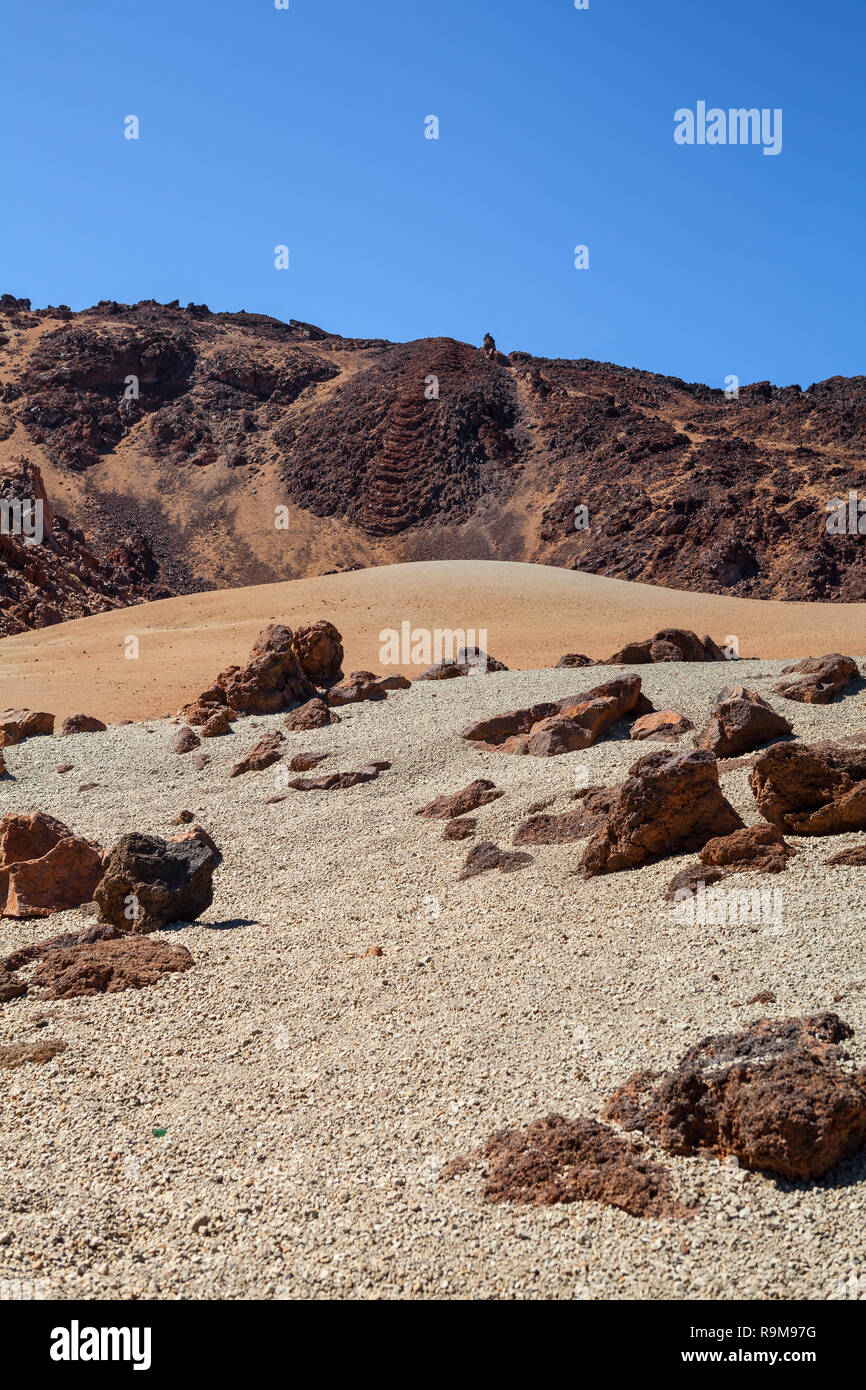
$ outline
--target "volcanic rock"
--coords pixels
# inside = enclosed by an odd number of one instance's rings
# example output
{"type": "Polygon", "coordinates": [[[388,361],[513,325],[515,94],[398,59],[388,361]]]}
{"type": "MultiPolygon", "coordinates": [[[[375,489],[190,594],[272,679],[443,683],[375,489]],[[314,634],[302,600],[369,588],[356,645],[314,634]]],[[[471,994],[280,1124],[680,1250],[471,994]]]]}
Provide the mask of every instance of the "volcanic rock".
{"type": "Polygon", "coordinates": [[[473,817],[467,816],[460,819],[448,821],[444,827],[442,839],[450,841],[458,841],[470,838],[476,833],[478,821],[473,817]]]}
{"type": "Polygon", "coordinates": [[[776,713],[759,694],[742,686],[732,685],[721,691],[717,697],[707,727],[695,736],[695,747],[709,750],[718,758],[734,757],[751,751],[760,745],[792,733],[792,727],[788,720],[776,713]]]}
{"type": "Polygon", "coordinates": [[[776,744],[757,755],[749,779],[761,815],[781,830],[796,835],[825,835],[866,829],[866,750],[828,743],[818,743],[810,745],[776,744]]]}
{"type": "Polygon", "coordinates": [[[124,933],[111,923],[96,923],[77,930],[63,933],[26,946],[20,947],[10,955],[0,962],[0,970],[15,972],[32,962],[42,958],[47,952],[58,949],[66,949],[105,940],[119,939],[124,933]]]}
{"type": "Polygon", "coordinates": [[[324,620],[295,629],[292,646],[302,672],[315,686],[324,687],[334,685],[343,678],[342,664],[344,656],[341,635],[334,625],[324,620]]]}
{"type": "Polygon", "coordinates": [[[634,721],[630,731],[630,739],[634,741],[660,741],[675,740],[695,727],[692,722],[684,716],[671,708],[644,715],[634,721]]]}
{"type": "Polygon", "coordinates": [[[67,1050],[68,1045],[62,1039],[47,1039],[41,1042],[17,1044],[0,1048],[0,1069],[12,1070],[31,1063],[42,1063],[47,1062],[67,1050]]]}
{"type": "Polygon", "coordinates": [[[0,712],[0,747],[14,746],[27,738],[38,735],[52,735],[54,730],[54,714],[22,709],[16,710],[8,709],[0,712]]]}
{"type": "Polygon", "coordinates": [[[348,677],[331,687],[325,694],[329,706],[337,706],[370,700],[381,700],[387,698],[387,690],[382,680],[373,673],[364,671],[350,672],[348,677]]]}
{"type": "Polygon", "coordinates": [[[103,871],[102,852],[98,846],[76,835],[64,824],[41,812],[26,814],[9,814],[0,823],[0,916],[20,918],[44,917],[91,901],[103,871]]]}
{"type": "Polygon", "coordinates": [[[299,706],[288,714],[283,722],[285,727],[294,731],[306,731],[340,722],[340,717],[333,711],[329,707],[323,699],[316,697],[299,706]]]}
{"type": "Polygon", "coordinates": [[[173,735],[170,744],[172,751],[180,755],[187,753],[198,747],[201,741],[191,727],[185,726],[176,731],[173,735]]]}
{"type": "Polygon", "coordinates": [[[723,868],[728,872],[780,872],[786,868],[788,860],[796,851],[786,843],[778,826],[766,823],[759,823],[734,831],[727,835],[709,840],[702,848],[699,856],[703,865],[723,868]]]}
{"type": "Polygon", "coordinates": [[[226,735],[232,732],[229,713],[226,708],[217,707],[201,727],[201,738],[208,738],[226,735]]]}
{"type": "Polygon", "coordinates": [[[482,841],[470,849],[457,881],[463,881],[480,874],[496,869],[504,873],[514,872],[527,866],[533,861],[529,854],[502,850],[492,842],[482,841]]]}
{"type": "Polygon", "coordinates": [[[582,789],[582,806],[562,813],[543,813],[533,814],[516,828],[513,839],[514,844],[539,844],[543,845],[569,843],[589,837],[602,829],[607,823],[607,818],[618,787],[582,789]]]}
{"type": "Polygon", "coordinates": [[[567,653],[560,658],[556,665],[555,669],[568,668],[583,668],[595,664],[593,660],[585,655],[577,653],[567,653]]]}
{"type": "Polygon", "coordinates": [[[344,789],[377,779],[380,772],[391,767],[390,761],[375,761],[365,765],[360,770],[340,773],[333,773],[317,777],[299,777],[288,781],[287,786],[300,791],[344,789]]]}
{"type": "Polygon", "coordinates": [[[100,909],[101,920],[112,923],[124,931],[146,933],[163,929],[169,922],[194,922],[210,905],[213,898],[213,873],[222,858],[209,838],[192,831],[180,839],[167,841],[151,835],[132,833],[122,837],[106,857],[104,875],[93,895],[100,909]]]}
{"type": "Polygon", "coordinates": [[[494,783],[485,779],[478,779],[452,794],[442,794],[429,803],[415,811],[416,815],[431,818],[456,818],[474,810],[499,798],[504,794],[502,790],[496,788],[494,783]]]}
{"type": "Polygon", "coordinates": [[[194,961],[188,950],[182,945],[128,935],[118,939],[50,951],[43,956],[28,982],[28,988],[39,987],[43,999],[59,999],[119,992],[129,989],[139,989],[156,983],[166,974],[185,971],[193,967],[194,961]]]}
{"type": "Polygon", "coordinates": [[[67,735],[80,733],[105,731],[107,726],[97,718],[83,714],[78,714],[65,718],[58,731],[59,735],[67,735]]]}
{"type": "Polygon", "coordinates": [[[233,766],[230,772],[231,778],[252,771],[262,771],[277,761],[282,757],[284,736],[281,732],[277,731],[264,736],[250,749],[246,755],[233,766]]]}
{"type": "Polygon", "coordinates": [[[629,644],[609,658],[606,664],[627,665],[680,661],[688,662],[725,661],[725,654],[708,636],[701,639],[692,631],[680,629],[664,629],[651,638],[629,644]]]}
{"type": "Polygon", "coordinates": [[[288,764],[291,771],[300,772],[304,772],[312,770],[327,758],[329,754],[322,752],[309,751],[299,753],[293,756],[288,764]]]}
{"type": "Polygon", "coordinates": [[[866,845],[859,845],[837,853],[823,863],[828,865],[841,866],[866,866],[866,845]]]}
{"type": "Polygon", "coordinates": [[[783,668],[782,675],[799,675],[800,679],[780,683],[774,687],[774,692],[788,699],[810,704],[828,704],[838,692],[859,676],[860,672],[854,659],[834,653],[818,658],[809,658],[783,668]]]}
{"type": "Polygon", "coordinates": [[[589,690],[585,694],[567,697],[557,702],[548,702],[484,719],[463,730],[461,736],[481,748],[511,753],[547,756],[588,747],[619,719],[635,711],[640,695],[640,677],[629,675],[589,690]]]}
{"type": "Polygon", "coordinates": [[[315,688],[303,673],[294,651],[292,630],[284,625],[271,624],[260,633],[251,650],[246,666],[229,668],[218,676],[215,683],[224,691],[226,703],[240,713],[274,713],[315,696],[315,688]]]}

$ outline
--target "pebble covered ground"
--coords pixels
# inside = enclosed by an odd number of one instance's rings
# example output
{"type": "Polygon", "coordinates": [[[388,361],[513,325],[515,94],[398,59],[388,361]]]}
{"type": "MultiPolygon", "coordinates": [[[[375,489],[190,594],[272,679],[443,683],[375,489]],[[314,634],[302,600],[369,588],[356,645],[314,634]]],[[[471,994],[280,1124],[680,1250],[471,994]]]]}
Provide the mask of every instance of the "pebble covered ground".
{"type": "MultiPolygon", "coordinates": [[[[224,851],[212,906],[199,922],[161,934],[190,948],[196,967],[143,991],[44,1003],[26,997],[0,1006],[0,1046],[60,1039],[68,1045],[50,1061],[0,1072],[0,1296],[107,1299],[393,1298],[770,1299],[866,1297],[866,1149],[814,1184],[777,1181],[706,1158],[682,1159],[647,1150],[671,1172],[676,1197],[696,1207],[692,1221],[642,1220],[592,1202],[546,1208],[485,1205],[477,1169],[437,1182],[442,1164],[482,1143],[491,1131],[551,1112],[596,1117],[611,1090],[637,1068],[668,1068],[698,1038],[769,1018],[834,1009],[856,1029],[850,1056],[866,1066],[866,868],[824,868],[830,854],[866,840],[864,834],[804,840],[785,874],[743,876],[737,886],[779,890],[782,911],[769,922],[699,926],[677,921],[662,896],[667,880],[694,855],[586,882],[573,874],[580,845],[532,846],[528,868],[456,881],[471,841],[443,842],[441,822],[414,817],[413,809],[480,776],[491,778],[507,794],[477,811],[478,835],[505,848],[533,802],[568,810],[573,787],[619,780],[633,760],[661,745],[629,743],[625,725],[590,750],[544,759],[476,751],[458,733],[481,716],[580,691],[618,673],[601,670],[522,671],[422,685],[342,711],[339,726],[286,736],[286,751],[328,750],[322,773],[385,758],[394,765],[376,781],[341,791],[287,792],[276,768],[230,780],[229,766],[283,716],[238,720],[231,735],[202,742],[213,761],[202,771],[168,748],[176,726],[166,719],[63,738],[34,738],[6,752],[10,777],[0,783],[0,812],[44,810],[107,847],[131,829],[170,836],[178,812],[189,809],[224,851]],[[776,1002],[748,1003],[768,991],[776,1002]]],[[[681,664],[639,668],[656,708],[674,706],[701,727],[717,690],[734,679],[766,694],[805,741],[866,731],[866,696],[861,689],[827,707],[802,706],[768,694],[781,662],[742,661],[737,668],[681,664]]],[[[86,908],[39,921],[0,921],[0,952],[89,922],[86,908]]],[[[723,776],[724,791],[749,824],[759,820],[743,767],[723,776]]]]}

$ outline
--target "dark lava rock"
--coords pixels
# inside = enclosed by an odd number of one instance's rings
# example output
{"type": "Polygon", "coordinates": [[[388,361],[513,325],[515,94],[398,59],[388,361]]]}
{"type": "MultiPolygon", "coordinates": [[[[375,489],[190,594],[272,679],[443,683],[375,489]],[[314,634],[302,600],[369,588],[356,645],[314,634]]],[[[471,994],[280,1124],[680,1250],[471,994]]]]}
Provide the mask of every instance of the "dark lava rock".
{"type": "Polygon", "coordinates": [[[170,744],[172,751],[180,755],[187,753],[200,746],[201,740],[191,727],[185,726],[176,731],[173,735],[170,744]]]}
{"type": "Polygon", "coordinates": [[[311,751],[298,753],[292,757],[289,763],[290,770],[296,772],[304,772],[312,770],[327,758],[329,754],[322,752],[313,752],[311,751]]]}
{"type": "Polygon", "coordinates": [[[668,662],[673,661],[691,662],[722,661],[726,659],[722,650],[708,636],[701,639],[692,631],[680,629],[666,629],[656,633],[654,637],[638,642],[630,643],[610,658],[606,664],[627,665],[668,662]]]}
{"type": "Polygon", "coordinates": [[[629,675],[589,690],[584,694],[567,697],[557,702],[547,702],[484,719],[463,730],[460,736],[481,748],[510,753],[550,756],[590,746],[619,719],[636,712],[641,690],[640,677],[629,675]]]}
{"type": "Polygon", "coordinates": [[[99,907],[101,918],[128,932],[147,933],[161,929],[171,922],[192,922],[211,905],[213,897],[213,874],[222,857],[205,832],[196,833],[197,827],[182,838],[166,841],[155,836],[136,833],[124,835],[106,857],[104,875],[93,896],[99,907]]]}
{"type": "Polygon", "coordinates": [[[672,709],[666,709],[646,714],[635,720],[630,731],[630,740],[635,741],[666,741],[675,740],[693,729],[693,724],[687,717],[672,709]]]}
{"type": "Polygon", "coordinates": [[[770,740],[788,736],[792,733],[792,727],[788,720],[778,714],[757,692],[735,685],[725,688],[717,697],[707,727],[695,736],[695,746],[711,751],[717,758],[730,758],[747,753],[770,740]]]}
{"type": "Polygon", "coordinates": [[[823,862],[828,865],[855,866],[866,866],[866,845],[859,845],[840,852],[823,862]]]}
{"type": "Polygon", "coordinates": [[[825,835],[866,829],[866,750],[828,743],[818,743],[810,745],[776,744],[756,756],[749,780],[762,816],[781,830],[796,835],[825,835]]]}
{"type": "Polygon", "coordinates": [[[477,829],[477,820],[469,815],[457,820],[449,820],[444,827],[442,839],[450,841],[459,841],[474,837],[477,829]]]}
{"type": "Polygon", "coordinates": [[[224,691],[226,704],[240,713],[274,713],[288,708],[294,703],[308,700],[316,695],[315,687],[303,672],[294,651],[294,634],[290,628],[279,624],[271,624],[258,635],[245,667],[230,667],[217,677],[215,684],[224,691]]]}
{"type": "Polygon", "coordinates": [[[83,714],[68,716],[62,723],[58,732],[60,736],[80,733],[105,731],[107,726],[97,718],[83,714]]]}
{"type": "Polygon", "coordinates": [[[330,706],[337,706],[371,700],[382,700],[387,698],[387,688],[383,680],[371,672],[357,671],[350,673],[348,677],[331,687],[325,695],[330,706]]]}
{"type": "Polygon", "coordinates": [[[593,660],[585,655],[577,653],[567,653],[560,658],[554,669],[571,668],[583,668],[595,664],[593,660]]]}

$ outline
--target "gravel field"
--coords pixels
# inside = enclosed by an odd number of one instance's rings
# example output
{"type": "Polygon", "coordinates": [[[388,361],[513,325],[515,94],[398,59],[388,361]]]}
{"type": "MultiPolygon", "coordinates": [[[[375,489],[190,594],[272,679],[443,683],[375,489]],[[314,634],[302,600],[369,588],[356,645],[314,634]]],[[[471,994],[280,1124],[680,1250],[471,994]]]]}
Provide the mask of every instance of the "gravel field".
{"type": "MultiPolygon", "coordinates": [[[[353,789],[301,793],[279,787],[276,767],[230,780],[229,766],[284,716],[239,719],[231,735],[202,742],[213,761],[202,771],[168,749],[175,724],[160,720],[64,738],[34,738],[5,752],[10,778],[0,783],[0,812],[44,810],[107,847],[130,829],[168,836],[182,808],[209,830],[224,853],[212,906],[201,921],[160,934],[189,947],[196,967],[142,991],[48,1003],[23,998],[0,1006],[0,1045],[62,1038],[68,1049],[48,1063],[1,1071],[0,1297],[197,1299],[390,1298],[736,1299],[866,1298],[866,1148],[815,1184],[778,1181],[716,1162],[647,1152],[670,1171],[676,1196],[697,1206],[693,1221],[643,1220],[591,1202],[548,1208],[485,1205],[477,1169],[439,1183],[439,1167],[501,1128],[553,1112],[596,1117],[611,1090],[637,1068],[667,1068],[705,1034],[831,1007],[855,1028],[851,1058],[866,1064],[866,900],[866,868],[823,868],[829,855],[866,839],[862,834],[794,841],[802,850],[780,876],[743,875],[737,886],[780,890],[782,919],[770,925],[686,926],[663,900],[664,885],[693,855],[585,882],[572,874],[581,846],[531,846],[528,868],[456,881],[471,841],[443,842],[441,822],[414,817],[413,809],[478,777],[489,777],[507,794],[477,811],[478,835],[505,848],[533,802],[568,810],[574,786],[619,780],[633,760],[661,745],[629,743],[623,724],[591,750],[545,759],[479,752],[457,736],[464,725],[487,714],[585,690],[619,671],[522,671],[422,685],[340,711],[340,725],[286,736],[286,751],[328,750],[321,773],[388,758],[393,769],[353,789]],[[748,1004],[762,990],[777,1002],[748,1004]]],[[[702,727],[716,692],[733,679],[766,694],[782,662],[744,661],[731,668],[678,664],[637,668],[656,708],[673,706],[702,727]]],[[[822,708],[769,697],[805,741],[866,731],[866,691],[822,708]]],[[[0,926],[1,953],[92,921],[83,910],[0,926]]],[[[724,793],[749,824],[759,820],[744,767],[724,774],[724,793]]]]}

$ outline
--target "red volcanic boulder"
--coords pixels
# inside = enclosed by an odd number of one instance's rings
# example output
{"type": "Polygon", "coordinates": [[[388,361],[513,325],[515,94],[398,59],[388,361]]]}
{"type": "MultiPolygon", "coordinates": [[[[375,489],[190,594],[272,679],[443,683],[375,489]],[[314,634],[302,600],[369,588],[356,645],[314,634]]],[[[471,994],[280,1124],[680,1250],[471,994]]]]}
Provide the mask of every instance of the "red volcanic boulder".
{"type": "Polygon", "coordinates": [[[585,655],[577,653],[567,653],[560,658],[554,669],[571,668],[583,668],[595,664],[593,660],[585,655]]]}
{"type": "Polygon", "coordinates": [[[303,673],[293,649],[293,632],[283,625],[271,624],[260,633],[252,649],[247,663],[243,668],[231,667],[217,677],[216,684],[223,690],[227,704],[241,713],[274,713],[287,708],[294,703],[307,700],[316,694],[315,688],[303,673]]]}
{"type": "Polygon", "coordinates": [[[371,672],[357,671],[350,673],[348,677],[330,688],[325,694],[329,706],[337,706],[369,700],[382,700],[387,698],[387,689],[383,680],[371,672]]]}
{"type": "Polygon", "coordinates": [[[643,715],[633,722],[630,733],[630,739],[634,741],[660,741],[675,740],[694,728],[691,720],[672,709],[667,709],[643,715]]]}
{"type": "Polygon", "coordinates": [[[731,758],[750,751],[762,744],[792,734],[792,727],[788,720],[776,713],[759,694],[742,686],[734,685],[723,689],[717,697],[707,727],[695,737],[695,746],[711,751],[717,758],[731,758]]]}
{"type": "Polygon", "coordinates": [[[263,771],[282,757],[284,737],[281,732],[277,731],[262,737],[248,752],[243,758],[232,767],[230,776],[235,777],[251,771],[263,771]]]}
{"type": "Polygon", "coordinates": [[[27,738],[37,735],[52,735],[54,730],[54,714],[23,709],[8,709],[0,712],[0,747],[14,746],[27,738]]]}
{"type": "Polygon", "coordinates": [[[605,826],[612,802],[619,789],[615,786],[610,788],[594,787],[584,789],[581,794],[582,802],[580,807],[558,814],[544,812],[533,814],[516,828],[513,838],[514,844],[556,844],[569,843],[589,837],[605,826]]]}
{"type": "Polygon", "coordinates": [[[643,641],[630,643],[610,658],[606,664],[630,665],[676,661],[691,662],[722,661],[726,659],[722,650],[708,636],[701,639],[692,631],[679,629],[666,629],[643,641]]]}
{"type": "Polygon", "coordinates": [[[532,861],[532,856],[523,852],[502,850],[492,842],[481,841],[470,849],[457,880],[462,881],[497,868],[502,873],[510,873],[528,866],[532,861]]]}
{"type": "Polygon", "coordinates": [[[191,751],[200,745],[200,738],[191,727],[185,726],[179,729],[173,734],[170,745],[173,752],[182,755],[191,751]]]}
{"type": "Polygon", "coordinates": [[[231,733],[231,725],[228,708],[222,707],[216,707],[212,713],[201,727],[201,738],[207,738],[221,736],[231,733]]]}
{"type": "Polygon", "coordinates": [[[860,672],[854,659],[834,653],[818,658],[810,658],[783,668],[782,675],[798,675],[801,679],[782,682],[774,687],[774,692],[788,699],[811,704],[827,704],[841,690],[859,676],[860,672]]]}
{"type": "Polygon", "coordinates": [[[390,761],[374,761],[355,771],[328,774],[317,777],[300,777],[289,780],[287,786],[300,791],[344,789],[377,779],[381,771],[391,768],[390,761]]]}
{"type": "Polygon", "coordinates": [[[728,835],[711,839],[701,849],[699,857],[703,865],[723,868],[728,872],[779,872],[786,868],[788,859],[797,852],[787,845],[778,827],[767,823],[759,823],[735,831],[728,835]]]}
{"type": "Polygon", "coordinates": [[[7,815],[0,823],[0,915],[17,918],[43,917],[90,902],[103,873],[102,852],[97,845],[76,835],[64,824],[40,812],[23,815],[7,815]]]}
{"type": "Polygon", "coordinates": [[[283,722],[285,727],[294,731],[306,731],[340,722],[339,716],[331,710],[323,699],[316,697],[303,704],[289,713],[283,722]]]}
{"type": "Polygon", "coordinates": [[[329,753],[309,751],[299,753],[292,757],[289,763],[290,770],[296,772],[306,772],[312,770],[329,757],[329,753]]]}
{"type": "Polygon", "coordinates": [[[835,866],[866,866],[866,843],[840,852],[826,860],[824,864],[835,866]]]}
{"type": "Polygon", "coordinates": [[[104,875],[93,896],[99,907],[101,920],[113,924],[123,931],[145,934],[162,929],[169,923],[177,921],[193,922],[210,906],[213,898],[213,874],[222,857],[208,835],[198,826],[183,836],[167,841],[155,836],[136,833],[124,835],[106,856],[104,875]]]}
{"type": "Polygon", "coordinates": [[[591,838],[585,848],[580,868],[584,877],[628,869],[677,853],[701,849],[713,836],[726,835],[743,827],[743,822],[720,792],[716,759],[706,751],[676,753],[659,750],[640,758],[629,770],[628,778],[617,788],[604,824],[591,838]]]}
{"type": "Polygon", "coordinates": [[[750,784],[762,816],[781,830],[796,835],[825,835],[866,829],[866,750],[828,743],[819,743],[811,745],[776,744],[758,754],[749,775],[750,784]]]}
{"type": "Polygon", "coordinates": [[[424,670],[415,677],[414,681],[434,681],[458,678],[468,675],[468,668],[461,667],[455,662],[446,660],[434,664],[424,670]]]}
{"type": "Polygon", "coordinates": [[[28,983],[28,988],[39,987],[42,999],[60,999],[119,992],[129,989],[139,989],[156,983],[166,974],[185,971],[193,967],[194,961],[188,950],[182,945],[135,936],[124,936],[119,939],[107,940],[46,952],[35,969],[28,983]]]}
{"type": "Polygon", "coordinates": [[[544,703],[481,720],[462,731],[461,736],[482,748],[512,753],[548,756],[588,747],[618,720],[636,711],[640,695],[640,677],[629,675],[589,690],[585,694],[567,697],[559,701],[544,703]]]}
{"type": "Polygon", "coordinates": [[[849,1074],[839,1065],[846,1055],[839,1044],[853,1034],[851,1028],[831,1012],[781,1021],[759,1020],[743,1032],[707,1037],[688,1050],[674,1071],[660,1075],[638,1072],[613,1094],[603,1110],[603,1118],[650,1135],[664,1150],[690,1156],[707,1149],[720,1157],[734,1156],[743,1167],[771,1172],[796,1181],[817,1178],[857,1150],[866,1138],[866,1070],[849,1074]]]}
{"type": "Polygon", "coordinates": [[[494,783],[486,779],[478,779],[452,794],[442,794],[429,803],[415,811],[416,815],[428,818],[452,819],[468,813],[499,798],[504,794],[502,790],[496,788],[494,783]]]}
{"type": "Polygon", "coordinates": [[[59,730],[59,735],[67,735],[88,732],[106,731],[107,726],[97,718],[83,714],[78,714],[65,718],[59,730]]]}
{"type": "Polygon", "coordinates": [[[303,626],[295,630],[292,644],[294,653],[304,675],[317,686],[323,687],[335,684],[343,678],[342,664],[344,655],[341,635],[334,625],[324,620],[319,620],[315,624],[303,626]]]}

